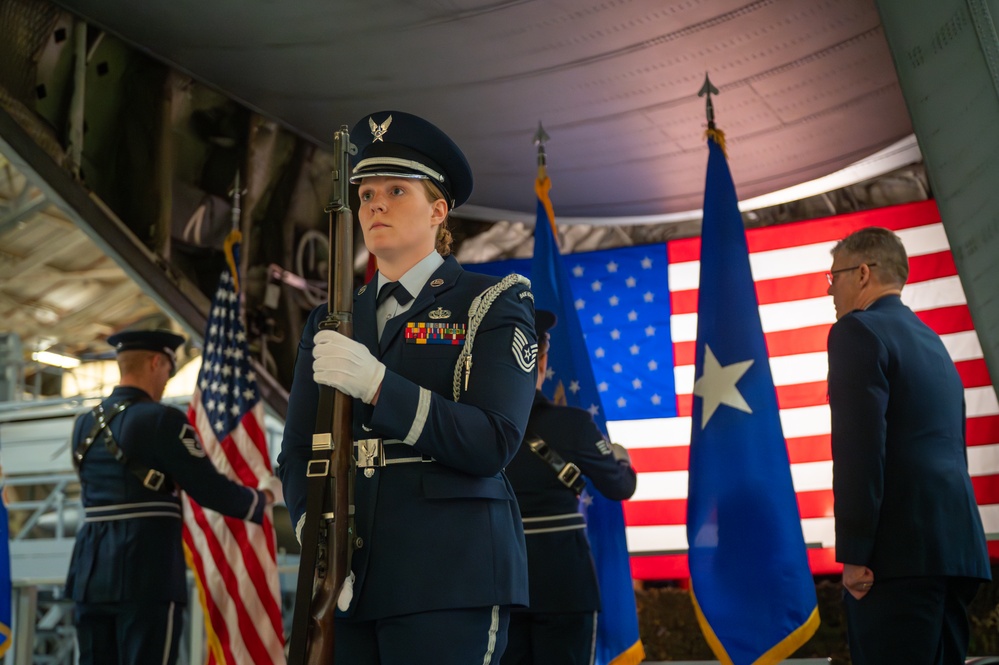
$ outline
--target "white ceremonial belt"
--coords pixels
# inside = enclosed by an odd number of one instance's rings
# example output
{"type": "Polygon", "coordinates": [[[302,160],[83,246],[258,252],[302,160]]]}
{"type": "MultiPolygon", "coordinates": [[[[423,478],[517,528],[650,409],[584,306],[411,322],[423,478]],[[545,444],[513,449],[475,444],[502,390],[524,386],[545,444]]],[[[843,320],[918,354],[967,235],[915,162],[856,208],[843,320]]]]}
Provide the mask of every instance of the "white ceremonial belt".
{"type": "Polygon", "coordinates": [[[135,503],[85,507],[85,522],[113,521],[153,517],[166,517],[182,519],[182,508],[177,504],[169,502],[139,502],[135,503]]]}
{"type": "Polygon", "coordinates": [[[528,517],[523,517],[524,531],[525,535],[538,534],[574,530],[585,529],[586,525],[583,515],[579,513],[568,513],[556,515],[528,517]]]}
{"type": "Polygon", "coordinates": [[[435,461],[431,456],[412,456],[410,457],[404,457],[385,459],[385,465],[409,463],[426,463],[435,461]]]}
{"type": "Polygon", "coordinates": [[[374,438],[354,441],[356,463],[358,468],[378,468],[393,464],[416,463],[423,463],[436,461],[430,456],[424,455],[414,455],[414,449],[403,441],[396,439],[384,439],[374,438]]]}

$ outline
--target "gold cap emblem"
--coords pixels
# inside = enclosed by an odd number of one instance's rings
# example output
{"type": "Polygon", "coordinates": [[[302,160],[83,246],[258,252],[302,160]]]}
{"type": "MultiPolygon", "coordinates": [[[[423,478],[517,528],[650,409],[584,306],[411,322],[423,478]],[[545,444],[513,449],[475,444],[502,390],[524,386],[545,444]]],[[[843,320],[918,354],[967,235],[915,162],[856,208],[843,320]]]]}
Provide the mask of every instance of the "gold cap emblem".
{"type": "Polygon", "coordinates": [[[387,131],[392,122],[392,116],[390,115],[382,124],[376,124],[373,118],[369,117],[369,124],[373,137],[373,142],[383,141],[383,137],[387,131]]]}

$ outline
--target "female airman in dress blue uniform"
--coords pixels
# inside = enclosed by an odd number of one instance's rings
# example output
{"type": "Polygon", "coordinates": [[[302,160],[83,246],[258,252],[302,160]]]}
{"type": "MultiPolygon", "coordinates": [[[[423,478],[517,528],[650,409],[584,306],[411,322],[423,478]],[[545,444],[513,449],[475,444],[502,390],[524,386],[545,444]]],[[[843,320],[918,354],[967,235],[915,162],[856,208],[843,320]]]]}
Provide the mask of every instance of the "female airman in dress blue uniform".
{"type": "Polygon", "coordinates": [[[463,154],[445,134],[425,120],[396,110],[367,115],[350,133],[359,150],[350,181],[358,185],[358,217],[367,249],[378,258],[379,274],[354,294],[354,340],[317,326],[327,316],[325,304],[311,313],[301,338],[279,468],[293,522],[300,529],[304,519],[306,476],[318,400],[318,382],[354,396],[354,433],[360,458],[355,482],[356,530],[352,566],[352,597],[342,594],[336,626],[336,663],[393,665],[497,663],[505,646],[510,607],[528,603],[526,550],[517,501],[503,471],[520,444],[532,404],[536,371],[533,296],[524,277],[496,278],[465,272],[450,254],[447,213],[470,196],[473,178],[463,154]],[[362,466],[384,456],[384,465],[362,466]]]}

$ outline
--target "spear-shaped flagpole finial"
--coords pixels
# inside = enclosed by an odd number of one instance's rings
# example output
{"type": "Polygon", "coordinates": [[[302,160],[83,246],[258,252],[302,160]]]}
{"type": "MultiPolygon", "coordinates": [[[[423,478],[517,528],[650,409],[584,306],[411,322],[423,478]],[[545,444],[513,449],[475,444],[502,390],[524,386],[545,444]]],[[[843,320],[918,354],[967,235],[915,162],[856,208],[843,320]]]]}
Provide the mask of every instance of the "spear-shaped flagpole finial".
{"type": "Polygon", "coordinates": [[[720,94],[718,89],[713,86],[706,71],[704,83],[698,94],[699,97],[706,96],[706,113],[708,124],[708,128],[712,130],[715,129],[713,104],[711,97],[712,94],[720,94]]]}
{"type": "Polygon", "coordinates": [[[546,165],[546,154],[544,146],[545,142],[549,140],[550,138],[544,130],[541,122],[539,120],[538,129],[534,137],[534,143],[538,148],[538,166],[542,167],[546,165]]]}

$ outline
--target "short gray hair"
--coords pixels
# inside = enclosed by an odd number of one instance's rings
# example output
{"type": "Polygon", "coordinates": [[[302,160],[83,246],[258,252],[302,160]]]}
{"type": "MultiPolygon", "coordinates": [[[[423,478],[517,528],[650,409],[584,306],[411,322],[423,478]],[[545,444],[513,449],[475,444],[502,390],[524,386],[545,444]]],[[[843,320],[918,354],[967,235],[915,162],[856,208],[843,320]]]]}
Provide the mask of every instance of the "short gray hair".
{"type": "Polygon", "coordinates": [[[837,243],[831,251],[831,255],[847,254],[868,265],[876,264],[885,277],[884,282],[901,286],[906,283],[909,272],[907,253],[899,237],[889,229],[878,227],[867,227],[852,233],[837,243]]]}

